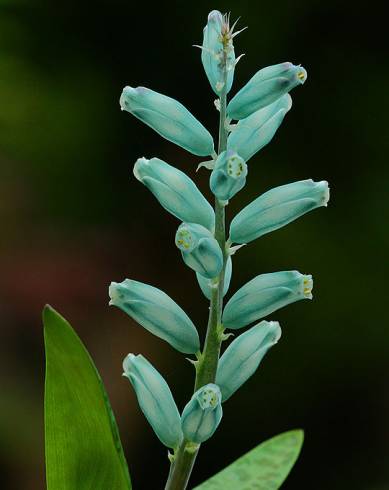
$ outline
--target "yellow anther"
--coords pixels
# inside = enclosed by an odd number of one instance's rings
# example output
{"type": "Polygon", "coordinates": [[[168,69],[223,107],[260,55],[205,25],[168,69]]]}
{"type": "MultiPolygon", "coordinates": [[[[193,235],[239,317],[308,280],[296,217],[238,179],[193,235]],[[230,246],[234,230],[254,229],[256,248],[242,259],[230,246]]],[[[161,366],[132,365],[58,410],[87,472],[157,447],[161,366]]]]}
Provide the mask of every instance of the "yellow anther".
{"type": "Polygon", "coordinates": [[[298,72],[297,76],[300,80],[304,80],[305,78],[305,73],[303,71],[299,71],[301,72],[298,72]]]}

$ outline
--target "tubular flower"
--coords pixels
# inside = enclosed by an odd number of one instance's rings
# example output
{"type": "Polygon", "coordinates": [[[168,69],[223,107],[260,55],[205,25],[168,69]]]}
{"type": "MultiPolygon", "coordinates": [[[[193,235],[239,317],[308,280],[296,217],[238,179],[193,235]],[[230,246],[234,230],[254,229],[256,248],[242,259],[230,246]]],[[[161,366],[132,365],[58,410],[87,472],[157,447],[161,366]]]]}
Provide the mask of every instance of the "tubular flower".
{"type": "Polygon", "coordinates": [[[223,15],[218,10],[212,10],[208,16],[208,20],[203,32],[203,40],[201,58],[204,69],[210,84],[215,93],[219,96],[225,87],[227,93],[230,91],[233,81],[235,65],[236,63],[233,42],[233,29],[229,25],[229,16],[223,15]],[[223,78],[226,71],[226,80],[223,78]]]}
{"type": "Polygon", "coordinates": [[[112,282],[109,288],[110,304],[118,307],[150,332],[166,341],[179,351],[184,353],[193,354],[198,352],[200,347],[198,333],[193,323],[183,310],[164,292],[152,286],[136,281],[127,279],[120,283],[112,282]]]}
{"type": "Polygon", "coordinates": [[[227,303],[223,312],[222,321],[224,327],[232,329],[238,329],[264,317],[289,304],[304,299],[312,299],[312,291],[313,283],[311,275],[304,275],[297,271],[283,271],[258,275],[238,290],[227,303]]]}
{"type": "Polygon", "coordinates": [[[209,279],[216,277],[220,272],[223,266],[223,254],[217,241],[209,230],[200,225],[192,223],[182,223],[177,230],[175,242],[177,247],[181,250],[182,257],[185,263],[196,272],[209,279]]]}
{"type": "Polygon", "coordinates": [[[228,116],[232,119],[242,120],[262,108],[272,103],[291,90],[295,87],[304,83],[307,78],[307,72],[303,67],[294,65],[288,62],[275,65],[269,66],[258,71],[233,98],[228,105],[227,110],[228,116]]]}
{"type": "Polygon", "coordinates": [[[254,155],[271,141],[282,122],[286,114],[290,109],[292,105],[292,100],[289,94],[285,94],[273,103],[255,112],[246,118],[240,120],[229,136],[227,145],[229,150],[237,152],[246,162],[254,155]]]}
{"type": "Polygon", "coordinates": [[[259,237],[268,233],[276,230],[288,224],[308,212],[322,206],[327,206],[329,199],[329,187],[326,181],[315,182],[309,179],[281,186],[274,188],[260,196],[247,206],[235,216],[230,225],[230,238],[233,242],[241,244],[250,242],[259,237]]]}
{"type": "Polygon", "coordinates": [[[133,88],[127,85],[123,90],[120,100],[120,105],[122,109],[132,114],[153,129],[164,138],[174,143],[192,153],[199,156],[203,156],[212,155],[214,148],[213,139],[211,135],[203,125],[180,103],[174,99],[144,87],[133,88]]]}
{"type": "Polygon", "coordinates": [[[182,414],[181,419],[182,429],[185,439],[196,444],[200,444],[204,442],[212,436],[220,423],[222,417],[221,394],[219,387],[211,383],[204,386],[194,393],[191,399],[185,407],[182,414]]]}
{"type": "Polygon", "coordinates": [[[220,387],[223,403],[231,396],[254,374],[263,358],[269,349],[276,344],[281,336],[281,329],[278,322],[270,321],[263,321],[258,324],[236,338],[228,347],[221,357],[218,366],[216,378],[216,383],[220,387]]]}
{"type": "Polygon", "coordinates": [[[210,177],[210,187],[214,195],[221,201],[227,201],[243,188],[246,182],[247,170],[247,166],[244,160],[240,155],[233,151],[228,150],[221,153],[217,159],[210,177]]]}
{"type": "Polygon", "coordinates": [[[174,449],[178,447],[183,438],[179,413],[168,384],[158,371],[154,368],[150,362],[141,355],[128,354],[123,363],[124,376],[128,378],[134,388],[140,408],[156,434],[162,443],[166,446],[174,449]]]}
{"type": "Polygon", "coordinates": [[[195,184],[186,174],[165,162],[157,158],[147,159],[143,157],[138,159],[133,170],[135,177],[148,188],[166,210],[179,219],[184,222],[197,223],[213,231],[215,218],[213,209],[195,184]]]}

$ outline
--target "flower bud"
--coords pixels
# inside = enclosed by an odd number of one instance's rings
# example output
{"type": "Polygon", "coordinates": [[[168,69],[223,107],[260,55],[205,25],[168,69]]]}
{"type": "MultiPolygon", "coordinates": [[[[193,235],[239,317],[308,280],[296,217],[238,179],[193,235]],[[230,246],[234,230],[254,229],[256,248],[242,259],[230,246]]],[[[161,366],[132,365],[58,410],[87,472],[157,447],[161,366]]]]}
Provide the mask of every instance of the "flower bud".
{"type": "Polygon", "coordinates": [[[185,407],[182,414],[181,420],[182,429],[185,439],[196,444],[200,444],[204,442],[212,436],[220,423],[222,417],[221,394],[219,387],[211,383],[204,386],[194,393],[191,399],[185,407]]]}
{"type": "Polygon", "coordinates": [[[272,346],[276,344],[281,336],[281,329],[278,322],[270,321],[263,321],[258,324],[236,338],[228,347],[221,357],[218,366],[216,378],[216,383],[220,388],[222,395],[222,401],[224,402],[242,386],[255,372],[266,353],[272,346]]]}
{"type": "Polygon", "coordinates": [[[298,85],[303,84],[307,77],[307,72],[303,67],[294,65],[288,62],[286,62],[264,68],[258,71],[247,83],[233,98],[228,105],[227,112],[230,118],[239,120],[247,117],[253,113],[275,101],[298,85]]]}
{"type": "Polygon", "coordinates": [[[231,298],[225,306],[222,318],[222,323],[225,328],[236,329],[243,327],[272,313],[277,310],[291,303],[304,299],[312,299],[312,291],[313,283],[311,275],[304,275],[297,271],[284,271],[282,272],[269,273],[259,275],[240,288],[231,298]]]}
{"type": "Polygon", "coordinates": [[[213,231],[215,218],[213,208],[205,198],[192,180],[186,174],[156,157],[149,160],[145,158],[139,158],[135,164],[134,169],[134,176],[141,182],[151,191],[163,207],[169,212],[182,221],[193,223],[197,223],[213,231]]]}
{"type": "Polygon", "coordinates": [[[259,237],[268,233],[276,230],[288,224],[308,212],[316,208],[323,206],[327,206],[329,199],[329,187],[326,181],[315,182],[309,179],[281,186],[274,188],[260,196],[247,206],[235,216],[230,225],[230,238],[232,242],[241,244],[250,242],[259,237]]]}
{"type": "Polygon", "coordinates": [[[182,223],[177,230],[175,241],[176,245],[181,251],[184,262],[191,268],[206,278],[210,279],[216,277],[220,272],[223,266],[223,254],[217,241],[209,230],[202,226],[194,223],[182,223]]]}
{"type": "Polygon", "coordinates": [[[290,109],[292,105],[292,100],[289,94],[285,94],[273,103],[255,112],[246,118],[240,120],[229,136],[227,145],[229,150],[237,152],[246,162],[256,153],[270,142],[281,124],[286,114],[290,109]]]}
{"type": "MultiPolygon", "coordinates": [[[[208,279],[196,272],[196,276],[200,287],[205,297],[210,300],[211,298],[211,294],[212,288],[217,288],[217,284],[213,283],[212,279],[208,279]]],[[[223,297],[227,293],[230,284],[232,273],[232,260],[230,256],[227,259],[225,272],[223,292],[223,297]]]]}
{"type": "Polygon", "coordinates": [[[247,166],[242,157],[233,151],[223,151],[218,157],[210,177],[210,187],[215,196],[221,201],[227,201],[234,196],[237,192],[243,188],[246,182],[247,170],[247,166]]]}
{"type": "Polygon", "coordinates": [[[133,88],[128,86],[123,89],[120,99],[120,105],[122,109],[129,112],[153,129],[163,137],[192,153],[199,156],[204,156],[211,155],[214,150],[213,138],[207,130],[183,105],[174,99],[144,87],[133,88]]]}
{"type": "Polygon", "coordinates": [[[182,441],[183,437],[181,426],[180,416],[168,384],[158,371],[154,368],[150,362],[141,355],[128,354],[123,362],[124,376],[129,379],[134,389],[141,409],[157,436],[164,445],[170,448],[176,449],[182,441]]]}
{"type": "Polygon", "coordinates": [[[179,351],[184,353],[193,354],[198,352],[200,348],[198,332],[190,319],[182,309],[164,292],[152,286],[136,281],[127,279],[120,283],[112,282],[109,288],[110,304],[118,307],[150,332],[166,341],[179,351]]]}
{"type": "Polygon", "coordinates": [[[227,16],[223,16],[219,11],[213,9],[208,16],[208,21],[203,32],[203,40],[201,58],[204,69],[211,86],[215,93],[219,96],[225,87],[225,78],[224,71],[226,71],[226,78],[227,82],[226,89],[226,94],[230,91],[233,81],[235,65],[235,57],[232,34],[229,24],[229,20],[227,16]]]}

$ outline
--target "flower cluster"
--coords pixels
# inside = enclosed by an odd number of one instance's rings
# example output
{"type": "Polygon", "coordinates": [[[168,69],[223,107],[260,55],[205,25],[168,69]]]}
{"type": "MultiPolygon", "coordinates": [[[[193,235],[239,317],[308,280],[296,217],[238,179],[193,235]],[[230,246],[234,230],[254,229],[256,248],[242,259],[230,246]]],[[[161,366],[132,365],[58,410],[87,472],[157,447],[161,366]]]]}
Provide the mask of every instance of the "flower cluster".
{"type": "MultiPolygon", "coordinates": [[[[238,33],[229,25],[229,17],[213,10],[208,17],[201,48],[201,59],[207,78],[218,99],[217,105],[227,135],[225,145],[219,145],[218,155],[211,134],[183,105],[174,99],[144,87],[125,87],[120,99],[121,108],[144,122],[163,137],[195,155],[211,158],[204,165],[211,170],[209,184],[218,206],[225,208],[231,198],[244,188],[248,175],[248,161],[271,141],[292,105],[291,90],[305,82],[307,74],[303,67],[286,62],[260,69],[227,104],[226,97],[232,86],[236,62],[233,40],[238,33]]],[[[123,363],[124,374],[133,386],[141,409],[162,443],[175,451],[183,444],[199,445],[212,436],[222,419],[222,404],[236,392],[256,371],[266,353],[281,337],[280,323],[264,318],[290,303],[312,298],[312,277],[293,270],[258,275],[234,293],[220,313],[221,324],[217,325],[220,342],[227,338],[224,329],[236,330],[257,323],[232,341],[216,363],[217,368],[213,378],[199,386],[180,414],[167,382],[148,360],[140,355],[128,354],[123,363]]],[[[185,264],[193,270],[203,294],[210,300],[213,291],[222,284],[222,296],[227,293],[232,275],[232,256],[240,246],[282,227],[317,207],[326,206],[329,199],[329,189],[326,181],[304,180],[283,185],[267,191],[245,207],[232,219],[226,241],[218,239],[215,228],[215,211],[190,177],[161,159],[141,157],[136,161],[133,172],[136,178],[148,188],[164,209],[180,221],[174,240],[185,264]]],[[[180,352],[196,356],[195,365],[205,361],[196,327],[180,306],[161,290],[134,280],[126,279],[120,283],[112,282],[109,289],[110,304],[118,307],[150,332],[164,340],[180,352]]]]}

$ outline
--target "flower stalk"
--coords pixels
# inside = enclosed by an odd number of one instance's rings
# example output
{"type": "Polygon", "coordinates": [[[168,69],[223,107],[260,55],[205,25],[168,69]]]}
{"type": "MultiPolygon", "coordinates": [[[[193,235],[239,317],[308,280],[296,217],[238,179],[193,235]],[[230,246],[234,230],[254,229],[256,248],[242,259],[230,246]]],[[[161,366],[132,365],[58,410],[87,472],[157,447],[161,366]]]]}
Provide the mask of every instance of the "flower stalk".
{"type": "MultiPolygon", "coordinates": [[[[209,315],[205,342],[203,351],[196,362],[196,377],[194,391],[209,383],[214,383],[216,377],[224,328],[221,323],[225,270],[228,257],[226,245],[225,214],[225,205],[215,197],[215,237],[223,253],[223,267],[216,279],[217,287],[212,288],[211,294],[209,315]]],[[[173,460],[165,490],[184,490],[187,486],[200,445],[195,446],[191,443],[185,440],[181,444],[173,460]]],[[[220,95],[219,139],[218,150],[219,155],[227,149],[227,142],[228,134],[226,117],[227,99],[227,54],[228,45],[223,50],[223,65],[224,87],[220,95]]]]}

